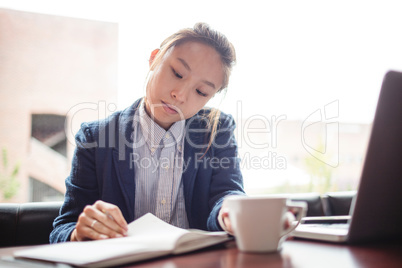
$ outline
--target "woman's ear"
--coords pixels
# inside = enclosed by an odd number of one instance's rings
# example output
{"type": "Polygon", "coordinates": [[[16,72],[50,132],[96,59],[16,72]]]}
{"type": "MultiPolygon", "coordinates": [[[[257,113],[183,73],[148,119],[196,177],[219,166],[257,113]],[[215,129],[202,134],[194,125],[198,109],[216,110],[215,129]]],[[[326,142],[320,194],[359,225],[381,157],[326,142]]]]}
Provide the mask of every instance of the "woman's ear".
{"type": "Polygon", "coordinates": [[[152,64],[156,56],[160,50],[161,49],[156,49],[152,51],[149,61],[149,66],[151,67],[152,64]]]}

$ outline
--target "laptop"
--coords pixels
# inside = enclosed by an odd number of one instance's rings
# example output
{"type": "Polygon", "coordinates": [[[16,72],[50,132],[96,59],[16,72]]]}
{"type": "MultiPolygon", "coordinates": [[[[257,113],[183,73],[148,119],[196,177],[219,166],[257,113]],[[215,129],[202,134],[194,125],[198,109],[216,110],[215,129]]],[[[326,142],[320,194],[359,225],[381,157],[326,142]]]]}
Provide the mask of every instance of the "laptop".
{"type": "Polygon", "coordinates": [[[350,215],[345,217],[335,217],[336,224],[329,224],[329,218],[325,217],[326,223],[322,224],[312,220],[312,225],[306,222],[299,225],[293,233],[294,237],[333,242],[354,243],[394,239],[402,239],[402,111],[402,72],[388,71],[385,76],[382,84],[363,167],[357,193],[351,204],[350,215]],[[340,223],[343,219],[347,224],[340,223]]]}

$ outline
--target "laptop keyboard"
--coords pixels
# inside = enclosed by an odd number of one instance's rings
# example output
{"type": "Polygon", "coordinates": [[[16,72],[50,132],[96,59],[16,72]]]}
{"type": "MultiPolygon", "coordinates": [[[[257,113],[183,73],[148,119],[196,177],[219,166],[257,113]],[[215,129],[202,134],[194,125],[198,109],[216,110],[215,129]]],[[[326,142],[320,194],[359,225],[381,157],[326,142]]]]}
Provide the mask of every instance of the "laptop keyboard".
{"type": "Polygon", "coordinates": [[[347,223],[334,223],[330,224],[304,224],[304,226],[311,227],[331,228],[332,229],[347,229],[349,228],[349,224],[347,223]]]}

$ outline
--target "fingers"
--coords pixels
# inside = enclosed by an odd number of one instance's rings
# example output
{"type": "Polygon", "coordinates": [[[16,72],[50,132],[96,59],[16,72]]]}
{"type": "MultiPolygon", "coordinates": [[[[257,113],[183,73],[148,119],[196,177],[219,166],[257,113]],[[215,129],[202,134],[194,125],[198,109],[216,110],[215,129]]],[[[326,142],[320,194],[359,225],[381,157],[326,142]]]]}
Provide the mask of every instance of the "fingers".
{"type": "Polygon", "coordinates": [[[71,236],[71,240],[76,241],[90,240],[94,240],[112,238],[117,238],[122,237],[127,235],[128,228],[125,220],[120,210],[117,206],[101,201],[96,201],[93,205],[89,205],[85,207],[83,211],[80,215],[77,222],[76,227],[71,236]]]}
{"type": "Polygon", "coordinates": [[[120,209],[116,206],[102,201],[97,201],[94,205],[101,213],[100,217],[102,217],[105,221],[106,225],[118,232],[121,233],[128,231],[127,223],[122,214],[120,209]]]}
{"type": "Polygon", "coordinates": [[[296,219],[293,213],[291,212],[286,212],[284,216],[284,229],[286,229],[290,228],[292,224],[296,219]]]}
{"type": "Polygon", "coordinates": [[[233,234],[233,230],[231,222],[229,217],[229,213],[227,212],[223,212],[222,216],[224,224],[225,224],[227,231],[229,234],[233,234]]]}
{"type": "Polygon", "coordinates": [[[72,234],[71,239],[73,241],[79,241],[94,240],[107,239],[111,237],[103,233],[98,232],[97,228],[100,223],[96,220],[87,216],[85,212],[84,212],[82,213],[81,213],[77,222],[76,227],[72,234]]]}
{"type": "Polygon", "coordinates": [[[224,231],[228,232],[228,233],[233,235],[233,230],[229,216],[229,210],[225,203],[224,201],[219,212],[218,219],[222,228],[224,229],[224,231]]]}

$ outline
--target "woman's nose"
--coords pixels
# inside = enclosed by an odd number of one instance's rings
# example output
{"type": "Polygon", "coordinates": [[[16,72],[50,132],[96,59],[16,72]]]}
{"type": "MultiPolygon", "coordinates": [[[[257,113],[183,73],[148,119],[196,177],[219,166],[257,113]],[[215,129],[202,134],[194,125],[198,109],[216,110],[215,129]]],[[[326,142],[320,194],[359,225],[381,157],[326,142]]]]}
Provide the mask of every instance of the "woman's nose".
{"type": "Polygon", "coordinates": [[[182,87],[178,87],[175,89],[171,91],[171,97],[181,102],[186,101],[187,97],[187,91],[183,85],[182,87]]]}

